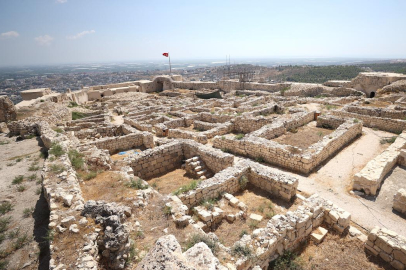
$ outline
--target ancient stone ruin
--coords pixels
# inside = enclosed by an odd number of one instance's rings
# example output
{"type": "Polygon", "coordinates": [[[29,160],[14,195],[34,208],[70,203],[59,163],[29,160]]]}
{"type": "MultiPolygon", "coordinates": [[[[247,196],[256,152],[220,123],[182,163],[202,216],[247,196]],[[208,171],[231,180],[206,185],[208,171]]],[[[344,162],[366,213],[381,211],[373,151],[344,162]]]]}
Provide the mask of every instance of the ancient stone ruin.
{"type": "Polygon", "coordinates": [[[362,243],[366,256],[374,256],[379,262],[401,270],[406,266],[406,224],[406,181],[396,181],[391,178],[406,176],[406,111],[404,75],[381,73],[362,73],[351,81],[329,81],[324,84],[286,83],[280,84],[244,83],[228,80],[216,82],[184,82],[180,77],[160,76],[151,81],[137,81],[90,87],[77,91],[58,94],[47,91],[24,92],[24,104],[15,107],[7,98],[0,99],[0,121],[5,122],[1,130],[11,136],[38,136],[49,153],[41,171],[42,187],[50,212],[48,228],[53,237],[50,241],[50,269],[271,269],[280,258],[311,245],[322,245],[328,235],[340,238],[351,237],[362,243]],[[202,99],[197,96],[195,90],[219,90],[221,98],[202,99]],[[16,121],[18,111],[34,111],[28,116],[16,121]],[[390,200],[389,206],[380,206],[381,194],[390,200]],[[374,226],[385,219],[390,220],[379,228],[374,226]]]}

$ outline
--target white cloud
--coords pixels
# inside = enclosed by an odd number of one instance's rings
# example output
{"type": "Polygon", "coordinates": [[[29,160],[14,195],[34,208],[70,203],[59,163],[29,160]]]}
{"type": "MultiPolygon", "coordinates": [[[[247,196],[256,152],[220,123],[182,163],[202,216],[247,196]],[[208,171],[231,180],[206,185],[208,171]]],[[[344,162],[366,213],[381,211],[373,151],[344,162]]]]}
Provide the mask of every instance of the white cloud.
{"type": "Polygon", "coordinates": [[[44,35],[42,36],[36,37],[35,40],[39,45],[43,46],[47,46],[51,45],[51,43],[54,39],[54,38],[48,35],[44,35]]]}
{"type": "Polygon", "coordinates": [[[19,33],[15,31],[8,31],[10,32],[1,33],[0,38],[2,39],[6,39],[17,38],[19,35],[19,33]]]}
{"type": "Polygon", "coordinates": [[[63,4],[67,2],[67,0],[56,0],[57,3],[63,4]]]}
{"type": "Polygon", "coordinates": [[[73,40],[81,38],[86,35],[95,33],[95,30],[92,30],[88,31],[84,31],[77,34],[73,36],[68,36],[65,38],[73,40]]]}

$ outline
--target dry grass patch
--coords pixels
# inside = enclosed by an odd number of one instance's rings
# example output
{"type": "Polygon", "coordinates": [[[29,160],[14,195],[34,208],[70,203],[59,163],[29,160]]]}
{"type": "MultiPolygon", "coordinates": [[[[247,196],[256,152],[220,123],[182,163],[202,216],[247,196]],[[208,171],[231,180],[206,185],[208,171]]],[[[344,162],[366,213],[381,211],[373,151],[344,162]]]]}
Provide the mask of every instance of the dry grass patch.
{"type": "Polygon", "coordinates": [[[170,172],[166,174],[159,177],[153,178],[147,181],[149,185],[155,189],[162,194],[170,194],[175,191],[179,189],[180,187],[191,184],[195,179],[191,178],[186,175],[186,171],[183,169],[177,169],[175,170],[170,172]]]}
{"type": "Polygon", "coordinates": [[[321,140],[325,136],[330,134],[335,130],[324,129],[326,128],[320,128],[315,126],[316,122],[311,122],[311,123],[302,127],[297,128],[297,131],[293,132],[289,132],[277,138],[273,139],[275,141],[281,144],[294,146],[302,149],[306,149],[313,144],[321,140]]]}
{"type": "Polygon", "coordinates": [[[301,263],[302,269],[308,270],[313,269],[321,269],[325,270],[336,269],[356,270],[363,269],[369,269],[373,270],[384,269],[393,269],[389,265],[378,259],[366,253],[364,249],[364,244],[356,238],[351,238],[348,236],[342,237],[335,235],[329,233],[321,244],[317,245],[311,243],[303,249],[299,257],[301,263]]]}

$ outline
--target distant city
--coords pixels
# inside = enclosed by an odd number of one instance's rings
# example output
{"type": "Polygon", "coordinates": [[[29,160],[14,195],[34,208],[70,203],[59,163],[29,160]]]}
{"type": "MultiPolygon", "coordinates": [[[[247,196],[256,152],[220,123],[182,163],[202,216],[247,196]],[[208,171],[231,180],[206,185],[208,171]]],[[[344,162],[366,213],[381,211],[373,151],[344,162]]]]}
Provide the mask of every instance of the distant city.
{"type": "MultiPolygon", "coordinates": [[[[15,103],[21,102],[20,91],[37,88],[49,88],[54,91],[59,92],[64,92],[69,89],[73,91],[81,89],[86,86],[110,84],[143,79],[152,79],[155,75],[169,74],[169,64],[165,61],[145,61],[143,62],[109,63],[69,64],[64,65],[42,66],[7,67],[0,67],[0,95],[7,95],[15,103]]],[[[289,77],[276,75],[269,71],[278,67],[295,66],[352,66],[367,65],[375,63],[394,64],[400,64],[403,66],[406,62],[404,59],[394,59],[390,60],[380,59],[322,58],[273,59],[229,59],[225,55],[224,59],[176,61],[172,60],[172,73],[182,75],[184,80],[195,81],[218,81],[225,75],[218,70],[224,68],[224,66],[249,65],[256,71],[255,79],[265,78],[268,83],[285,80],[291,80],[289,77]]]]}

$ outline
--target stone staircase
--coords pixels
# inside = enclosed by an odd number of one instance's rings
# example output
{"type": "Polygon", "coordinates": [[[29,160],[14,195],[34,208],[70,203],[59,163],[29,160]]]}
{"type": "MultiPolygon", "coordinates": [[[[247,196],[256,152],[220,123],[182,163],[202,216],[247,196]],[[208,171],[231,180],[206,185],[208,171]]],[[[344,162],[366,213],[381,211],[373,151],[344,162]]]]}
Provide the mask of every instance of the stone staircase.
{"type": "Polygon", "coordinates": [[[194,157],[186,160],[185,161],[185,169],[188,174],[198,179],[203,180],[213,177],[213,176],[212,172],[208,169],[203,161],[197,156],[194,157]]]}

